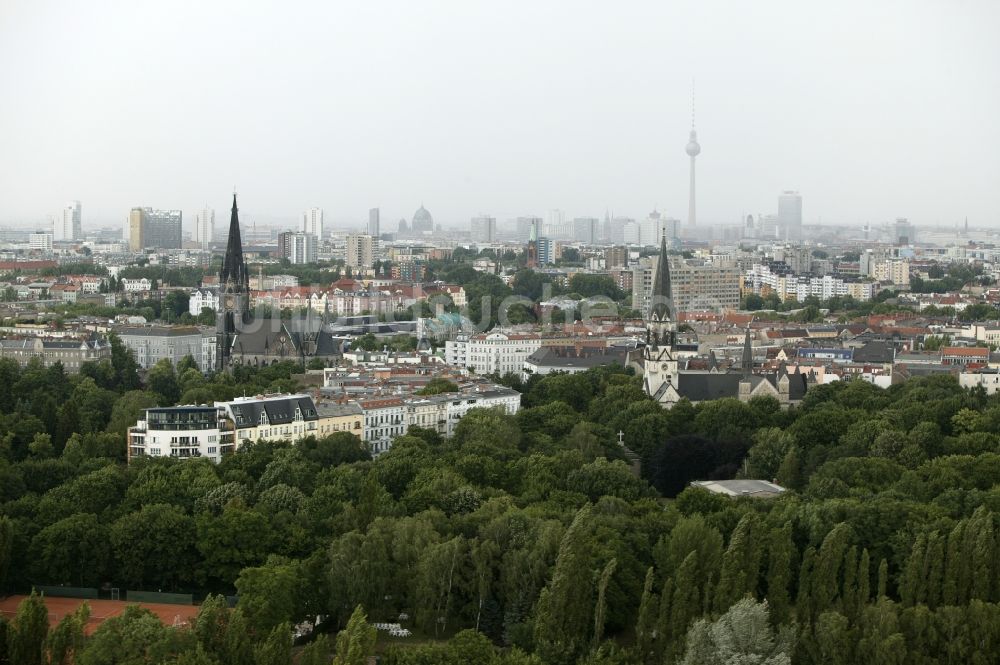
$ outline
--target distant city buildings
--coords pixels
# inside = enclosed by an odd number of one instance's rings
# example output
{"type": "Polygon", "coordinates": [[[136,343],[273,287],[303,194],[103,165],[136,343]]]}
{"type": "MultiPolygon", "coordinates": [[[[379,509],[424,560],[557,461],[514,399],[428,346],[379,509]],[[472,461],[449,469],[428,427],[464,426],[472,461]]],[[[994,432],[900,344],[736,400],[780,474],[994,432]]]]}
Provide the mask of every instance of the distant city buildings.
{"type": "Polygon", "coordinates": [[[427,233],[432,233],[434,230],[434,223],[433,218],[429,212],[421,205],[419,209],[414,213],[409,230],[416,235],[421,235],[427,233]]]}
{"type": "Polygon", "coordinates": [[[784,239],[788,241],[798,242],[802,241],[802,196],[796,191],[785,191],[779,196],[777,221],[784,239]]]}
{"type": "Polygon", "coordinates": [[[194,239],[201,249],[208,249],[211,244],[214,240],[215,226],[215,210],[206,206],[196,217],[196,223],[194,239]]]}
{"type": "Polygon", "coordinates": [[[899,245],[913,245],[916,241],[916,228],[905,218],[897,218],[894,223],[893,228],[893,243],[899,245]]]}
{"type": "Polygon", "coordinates": [[[369,214],[367,231],[368,235],[378,238],[380,237],[380,211],[378,207],[369,209],[369,214]]]}
{"type": "Polygon", "coordinates": [[[600,222],[597,218],[591,217],[583,217],[573,219],[574,241],[586,244],[598,244],[600,236],[600,222]]]}
{"type": "Polygon", "coordinates": [[[182,212],[178,210],[161,210],[137,207],[131,210],[128,222],[128,243],[130,251],[138,252],[146,248],[179,249],[182,245],[182,212]]]}
{"type": "Polygon", "coordinates": [[[532,232],[534,232],[534,238],[537,239],[543,235],[542,231],[543,219],[538,217],[523,216],[516,218],[516,234],[518,241],[527,241],[531,239],[532,232]]]}
{"type": "Polygon", "coordinates": [[[471,237],[474,242],[493,244],[496,240],[496,218],[484,215],[471,218],[471,237]]]}
{"type": "Polygon", "coordinates": [[[312,208],[304,211],[302,222],[301,231],[305,233],[309,233],[313,235],[318,239],[322,240],[324,236],[324,212],[322,208],[312,208]]]}
{"type": "Polygon", "coordinates": [[[82,209],[80,201],[73,201],[64,206],[62,213],[62,218],[61,223],[54,235],[54,239],[62,241],[72,241],[82,239],[82,209]]]}
{"type": "Polygon", "coordinates": [[[565,217],[565,212],[560,209],[550,209],[548,213],[546,224],[543,235],[550,238],[567,240],[572,238],[572,228],[568,228],[565,217]]]}

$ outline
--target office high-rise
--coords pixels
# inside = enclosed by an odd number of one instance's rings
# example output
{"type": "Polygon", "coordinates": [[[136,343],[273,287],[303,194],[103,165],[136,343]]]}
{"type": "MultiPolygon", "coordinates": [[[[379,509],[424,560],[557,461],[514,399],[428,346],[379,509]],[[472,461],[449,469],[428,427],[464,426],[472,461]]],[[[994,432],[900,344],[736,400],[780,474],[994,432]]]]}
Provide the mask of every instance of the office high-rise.
{"type": "Polygon", "coordinates": [[[288,259],[291,264],[300,264],[315,263],[318,257],[317,240],[316,236],[310,233],[289,231],[279,234],[279,246],[282,257],[288,259]]]}
{"type": "Polygon", "coordinates": [[[471,236],[473,241],[484,243],[491,243],[495,242],[496,236],[496,218],[484,215],[472,218],[471,223],[471,236]]]}
{"type": "Polygon", "coordinates": [[[600,238],[599,221],[597,218],[589,217],[574,218],[573,223],[574,232],[573,237],[576,242],[580,242],[586,244],[596,244],[600,238]]]}
{"type": "Polygon", "coordinates": [[[54,235],[56,240],[70,241],[82,239],[82,213],[80,201],[72,201],[63,208],[62,215],[62,222],[61,226],[54,235]]]}
{"type": "Polygon", "coordinates": [[[324,213],[322,208],[312,208],[303,212],[303,217],[301,231],[315,235],[320,241],[323,237],[324,213]]]}
{"type": "Polygon", "coordinates": [[[562,209],[551,209],[548,213],[547,223],[544,232],[546,237],[553,238],[567,239],[572,238],[572,229],[566,224],[565,213],[562,209]]]}
{"type": "Polygon", "coordinates": [[[542,237],[537,240],[537,263],[541,266],[550,265],[556,262],[556,244],[551,238],[542,237]]]}
{"type": "Polygon", "coordinates": [[[380,237],[380,211],[378,207],[369,209],[368,230],[368,235],[372,236],[376,238],[380,237]]]}
{"type": "Polygon", "coordinates": [[[617,245],[626,244],[625,233],[626,225],[630,223],[634,224],[634,220],[630,218],[621,216],[616,216],[611,219],[610,235],[607,239],[608,243],[617,245]]]}
{"type": "Polygon", "coordinates": [[[802,240],[802,196],[796,191],[784,191],[778,198],[778,225],[781,233],[785,240],[797,242],[802,240]]]}
{"type": "Polygon", "coordinates": [[[909,245],[915,243],[916,239],[916,232],[914,226],[909,222],[907,218],[897,218],[893,226],[893,243],[900,245],[909,245]]]}
{"type": "Polygon", "coordinates": [[[207,206],[196,216],[196,224],[194,240],[203,249],[207,249],[214,240],[214,233],[215,211],[207,206]]]}
{"type": "Polygon", "coordinates": [[[177,249],[181,248],[182,240],[182,212],[178,210],[157,210],[150,208],[134,208],[130,211],[128,226],[128,241],[130,251],[137,252],[145,248],[177,249]]]}

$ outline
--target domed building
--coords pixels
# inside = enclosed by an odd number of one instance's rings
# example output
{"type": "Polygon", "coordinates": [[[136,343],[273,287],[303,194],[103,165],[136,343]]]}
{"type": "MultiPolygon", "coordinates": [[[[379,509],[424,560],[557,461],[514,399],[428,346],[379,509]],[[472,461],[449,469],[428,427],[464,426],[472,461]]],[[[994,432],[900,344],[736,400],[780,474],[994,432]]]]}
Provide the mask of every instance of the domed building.
{"type": "Polygon", "coordinates": [[[411,231],[418,234],[426,232],[433,232],[434,228],[434,223],[433,218],[429,212],[422,205],[414,214],[410,227],[411,231]]]}

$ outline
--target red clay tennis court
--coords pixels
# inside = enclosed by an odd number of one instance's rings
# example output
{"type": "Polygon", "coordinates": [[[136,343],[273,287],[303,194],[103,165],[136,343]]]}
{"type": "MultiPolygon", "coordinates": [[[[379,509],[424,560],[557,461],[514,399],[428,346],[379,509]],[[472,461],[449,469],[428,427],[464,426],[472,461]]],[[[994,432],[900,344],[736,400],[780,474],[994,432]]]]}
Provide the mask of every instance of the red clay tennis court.
{"type": "MultiPolygon", "coordinates": [[[[88,635],[94,632],[102,622],[123,612],[128,605],[136,604],[153,612],[166,626],[175,626],[188,625],[197,614],[199,608],[195,606],[152,603],[131,603],[111,600],[67,598],[44,596],[44,602],[47,608],[50,626],[54,627],[64,616],[71,613],[84,602],[89,603],[91,612],[89,622],[86,631],[88,635]]],[[[8,618],[13,618],[20,603],[26,596],[18,595],[0,599],[0,614],[8,618]]]]}

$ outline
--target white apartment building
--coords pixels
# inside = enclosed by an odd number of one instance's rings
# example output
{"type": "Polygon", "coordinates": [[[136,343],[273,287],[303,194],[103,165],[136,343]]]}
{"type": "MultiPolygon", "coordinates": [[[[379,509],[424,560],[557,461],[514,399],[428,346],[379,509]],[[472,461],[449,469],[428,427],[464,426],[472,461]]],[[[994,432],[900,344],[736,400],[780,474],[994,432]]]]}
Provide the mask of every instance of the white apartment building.
{"type": "Polygon", "coordinates": [[[862,302],[873,298],[877,290],[877,284],[873,282],[849,281],[835,275],[813,276],[771,271],[770,265],[754,264],[745,274],[743,280],[743,288],[745,292],[763,295],[774,292],[781,301],[793,299],[801,302],[811,295],[823,300],[836,296],[850,296],[862,302]]]}
{"type": "Polygon", "coordinates": [[[391,447],[393,439],[406,433],[407,429],[406,408],[402,399],[398,397],[379,397],[359,401],[364,415],[363,441],[368,445],[370,452],[374,455],[384,452],[391,447]]]}
{"type": "Polygon", "coordinates": [[[80,201],[72,201],[63,208],[62,215],[62,222],[57,230],[56,239],[63,241],[70,241],[82,239],[82,218],[81,205],[80,201]]]}
{"type": "Polygon", "coordinates": [[[1000,370],[994,369],[980,369],[975,371],[965,371],[959,374],[959,383],[963,388],[972,389],[978,387],[985,389],[986,393],[991,396],[1000,391],[1000,370]]]}
{"type": "Polygon", "coordinates": [[[871,276],[877,281],[883,282],[888,281],[895,285],[909,285],[910,281],[910,261],[899,259],[892,260],[876,261],[871,265],[871,276]]]}
{"type": "Polygon", "coordinates": [[[507,414],[513,415],[519,410],[521,395],[516,391],[500,386],[492,386],[470,392],[446,393],[426,397],[415,395],[398,398],[378,398],[362,401],[361,405],[365,415],[365,440],[370,444],[373,455],[391,448],[392,439],[406,433],[411,426],[430,429],[445,437],[452,436],[461,419],[472,409],[502,407],[507,414]]]}
{"type": "Polygon", "coordinates": [[[219,463],[223,455],[235,451],[234,430],[223,409],[216,406],[195,406],[194,405],[145,409],[145,418],[137,422],[135,426],[129,428],[127,450],[128,460],[143,456],[189,458],[205,457],[219,463]]]}
{"type": "Polygon", "coordinates": [[[197,316],[201,314],[203,308],[208,308],[218,312],[220,308],[220,299],[218,293],[215,289],[204,288],[200,288],[193,291],[189,297],[189,313],[193,316],[197,316]]]}
{"type": "Polygon", "coordinates": [[[521,374],[524,361],[542,345],[542,338],[535,334],[518,334],[497,332],[470,336],[459,336],[454,340],[446,341],[445,358],[448,363],[457,366],[461,366],[481,375],[494,374],[503,375],[509,373],[521,374]]]}
{"type": "Polygon", "coordinates": [[[45,253],[51,253],[53,250],[53,234],[47,232],[39,231],[37,232],[32,232],[29,236],[29,250],[45,253]]]}

